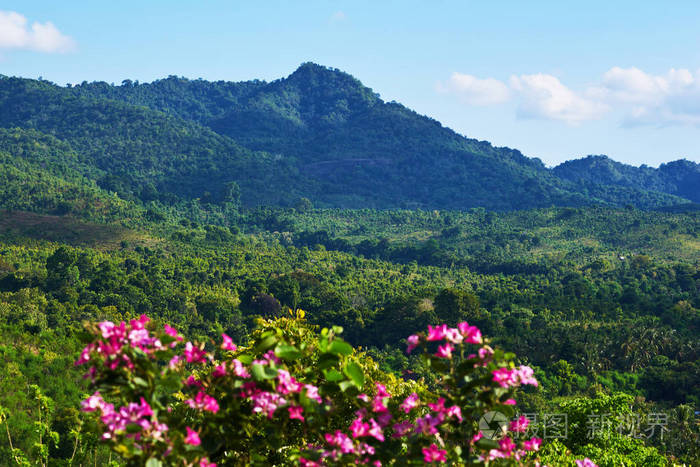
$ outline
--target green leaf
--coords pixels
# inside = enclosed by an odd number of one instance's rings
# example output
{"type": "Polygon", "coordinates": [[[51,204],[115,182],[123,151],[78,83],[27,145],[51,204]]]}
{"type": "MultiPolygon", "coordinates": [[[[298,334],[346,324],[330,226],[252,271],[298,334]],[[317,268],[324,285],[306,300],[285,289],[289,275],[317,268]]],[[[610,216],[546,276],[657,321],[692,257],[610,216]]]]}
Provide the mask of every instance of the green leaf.
{"type": "Polygon", "coordinates": [[[362,389],[365,379],[363,372],[361,368],[355,361],[350,361],[345,365],[344,372],[352,381],[358,389],[362,389]]]}
{"type": "Polygon", "coordinates": [[[324,376],[327,381],[332,382],[336,382],[340,381],[344,378],[343,374],[339,371],[334,369],[330,370],[328,370],[324,371],[324,376]]]}
{"type": "Polygon", "coordinates": [[[148,467],[160,467],[162,466],[162,462],[160,460],[153,458],[149,458],[146,462],[145,466],[148,467]]]}
{"type": "Polygon", "coordinates": [[[143,387],[148,387],[148,385],[147,381],[140,377],[136,376],[132,378],[132,380],[135,385],[143,387]]]}
{"type": "Polygon", "coordinates": [[[318,368],[322,370],[333,367],[339,362],[339,358],[336,354],[327,353],[320,356],[318,364],[318,368]]]}
{"type": "Polygon", "coordinates": [[[350,355],[352,353],[353,349],[351,345],[339,339],[335,339],[329,346],[328,351],[330,353],[346,355],[350,355]]]}
{"type": "Polygon", "coordinates": [[[274,336],[268,336],[260,341],[255,348],[256,353],[257,352],[263,352],[269,349],[275,345],[278,341],[278,339],[274,336]]]}
{"type": "Polygon", "coordinates": [[[248,354],[243,354],[236,357],[239,361],[245,365],[251,364],[254,359],[253,356],[252,356],[248,354]]]}
{"type": "Polygon", "coordinates": [[[274,379],[277,375],[277,370],[273,369],[268,366],[265,366],[261,364],[253,364],[251,370],[252,374],[256,381],[260,381],[268,379],[274,379]]]}
{"type": "Polygon", "coordinates": [[[283,344],[279,344],[275,349],[275,355],[280,358],[286,360],[290,361],[298,359],[301,355],[301,352],[295,347],[291,345],[283,344]]]}
{"type": "Polygon", "coordinates": [[[482,438],[477,441],[476,445],[480,448],[487,450],[494,449],[498,449],[499,445],[497,441],[486,438],[482,438]]]}
{"type": "Polygon", "coordinates": [[[346,380],[339,383],[339,388],[340,386],[341,391],[345,392],[347,389],[355,385],[354,384],[352,381],[350,381],[346,380]]]}

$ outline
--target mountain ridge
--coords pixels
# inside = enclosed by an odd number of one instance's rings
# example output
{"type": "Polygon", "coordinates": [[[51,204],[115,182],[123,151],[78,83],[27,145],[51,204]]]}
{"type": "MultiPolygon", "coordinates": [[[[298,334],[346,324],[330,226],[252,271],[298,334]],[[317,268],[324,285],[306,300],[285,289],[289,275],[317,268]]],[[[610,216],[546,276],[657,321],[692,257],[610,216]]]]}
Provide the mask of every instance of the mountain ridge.
{"type": "Polygon", "coordinates": [[[434,120],[394,102],[386,102],[349,73],[308,62],[286,77],[273,81],[213,82],[170,77],[145,84],[125,80],[120,87],[100,82],[60,88],[50,82],[4,77],[0,80],[0,128],[18,127],[46,133],[70,145],[84,163],[103,173],[97,185],[125,196],[145,200],[144,191],[164,203],[190,199],[223,202],[228,184],[237,183],[244,204],[291,205],[304,196],[320,207],[458,209],[481,208],[505,210],[598,204],[620,206],[631,204],[645,209],[688,203],[683,190],[668,193],[624,183],[599,184],[595,178],[575,177],[570,170],[548,170],[539,159],[526,157],[517,149],[493,147],[489,142],[464,137],[434,120]]]}

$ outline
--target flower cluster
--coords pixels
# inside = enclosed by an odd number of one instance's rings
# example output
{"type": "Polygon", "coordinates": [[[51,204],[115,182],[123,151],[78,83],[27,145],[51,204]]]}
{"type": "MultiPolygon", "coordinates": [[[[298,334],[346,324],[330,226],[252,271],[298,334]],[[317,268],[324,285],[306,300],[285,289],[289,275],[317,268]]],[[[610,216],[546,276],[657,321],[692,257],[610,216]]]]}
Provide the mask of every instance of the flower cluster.
{"type": "Polygon", "coordinates": [[[166,435],[169,426],[157,420],[150,406],[142,397],[138,403],[131,403],[116,410],[113,404],[105,402],[99,392],[96,392],[81,403],[82,410],[86,412],[99,412],[100,418],[106,429],[102,436],[103,440],[114,439],[120,436],[125,436],[134,440],[140,444],[140,449],[145,450],[151,444],[155,442],[168,442],[166,435]]]}
{"type": "MultiPolygon", "coordinates": [[[[516,442],[514,434],[526,433],[529,421],[525,416],[512,420],[501,440],[485,440],[478,427],[479,417],[492,408],[508,412],[516,402],[511,396],[517,386],[538,384],[529,366],[515,366],[503,352],[488,346],[479,329],[464,322],[453,328],[443,324],[408,337],[408,353],[423,345],[426,362],[440,373],[439,386],[433,393],[416,384],[409,387],[406,383],[376,381],[368,386],[350,346],[325,329],[322,334],[325,343],[314,346],[286,341],[278,327],[263,333],[247,348],[239,348],[226,333],[214,348],[187,341],[169,324],[159,328],[145,316],[118,325],[106,320],[91,327],[95,339],[84,348],[76,364],[91,364],[88,372],[94,387],[111,389],[111,393],[97,391],[82,402],[83,412],[96,412],[103,427],[102,439],[123,456],[143,460],[168,458],[170,463],[215,467],[221,455],[247,455],[254,446],[248,441],[225,438],[254,432],[293,444],[289,431],[303,430],[305,439],[315,439],[317,444],[299,443],[291,458],[303,466],[350,464],[380,466],[394,461],[399,445],[407,458],[424,463],[524,462],[533,459],[543,440],[536,438],[516,442]],[[125,403],[119,408],[103,399],[102,394],[121,397],[125,403]],[[177,385],[178,391],[162,391],[158,385],[177,385]],[[334,411],[347,411],[330,423],[334,411]]],[[[595,465],[587,458],[576,465],[588,467],[595,465]]]]}
{"type": "MultiPolygon", "coordinates": [[[[118,326],[108,320],[98,324],[99,334],[101,339],[86,346],[81,353],[76,365],[86,364],[92,360],[95,353],[111,371],[121,366],[133,369],[132,358],[124,352],[124,348],[136,348],[147,354],[152,354],[157,351],[166,349],[157,337],[151,335],[145,326],[150,320],[147,316],[143,315],[137,319],[131,320],[128,325],[122,321],[118,326]]],[[[92,377],[97,370],[93,365],[87,374],[92,377]]]]}

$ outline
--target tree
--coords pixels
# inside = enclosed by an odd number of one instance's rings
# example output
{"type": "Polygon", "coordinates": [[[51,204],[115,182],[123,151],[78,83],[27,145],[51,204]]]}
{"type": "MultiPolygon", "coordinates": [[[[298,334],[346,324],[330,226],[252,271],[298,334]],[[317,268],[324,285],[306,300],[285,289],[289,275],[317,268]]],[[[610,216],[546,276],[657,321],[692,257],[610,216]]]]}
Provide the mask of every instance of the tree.
{"type": "Polygon", "coordinates": [[[478,297],[471,293],[463,290],[453,289],[443,289],[435,298],[434,303],[436,316],[439,321],[447,323],[449,325],[454,325],[461,321],[478,321],[481,317],[478,312],[480,306],[478,297]]]}

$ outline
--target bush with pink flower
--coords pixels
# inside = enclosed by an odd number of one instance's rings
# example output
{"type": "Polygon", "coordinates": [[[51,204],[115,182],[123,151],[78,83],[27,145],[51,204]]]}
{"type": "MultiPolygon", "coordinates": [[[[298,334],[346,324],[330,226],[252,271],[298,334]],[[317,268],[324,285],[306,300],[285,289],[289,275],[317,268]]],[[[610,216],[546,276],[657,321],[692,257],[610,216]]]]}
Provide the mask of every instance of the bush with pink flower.
{"type": "Polygon", "coordinates": [[[514,392],[522,385],[538,385],[531,368],[515,365],[513,355],[490,347],[477,328],[461,322],[455,329],[442,324],[408,337],[408,353],[420,349],[425,364],[436,373],[438,384],[429,390],[417,381],[406,381],[380,371],[373,360],[341,339],[342,328],[324,329],[319,333],[301,319],[282,319],[260,322],[248,345],[238,347],[226,334],[218,344],[189,342],[169,325],[160,325],[145,317],[117,324],[106,322],[88,325],[90,337],[76,364],[85,365],[93,394],[82,402],[82,409],[99,417],[103,441],[129,465],[314,465],[495,464],[534,464],[542,440],[522,438],[529,422],[524,416],[513,420],[499,439],[489,439],[479,431],[479,419],[488,412],[497,411],[514,418],[514,392]]]}

